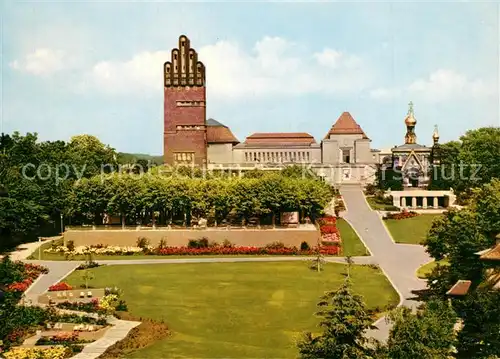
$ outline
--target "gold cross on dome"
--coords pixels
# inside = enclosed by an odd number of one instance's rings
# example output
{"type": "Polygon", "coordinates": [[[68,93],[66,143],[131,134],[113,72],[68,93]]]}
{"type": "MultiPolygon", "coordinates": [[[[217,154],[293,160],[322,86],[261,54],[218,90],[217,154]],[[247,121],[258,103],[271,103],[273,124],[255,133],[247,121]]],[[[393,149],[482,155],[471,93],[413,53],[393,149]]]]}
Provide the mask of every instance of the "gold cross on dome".
{"type": "Polygon", "coordinates": [[[411,100],[408,105],[409,107],[408,114],[412,114],[413,116],[413,103],[411,100]]]}

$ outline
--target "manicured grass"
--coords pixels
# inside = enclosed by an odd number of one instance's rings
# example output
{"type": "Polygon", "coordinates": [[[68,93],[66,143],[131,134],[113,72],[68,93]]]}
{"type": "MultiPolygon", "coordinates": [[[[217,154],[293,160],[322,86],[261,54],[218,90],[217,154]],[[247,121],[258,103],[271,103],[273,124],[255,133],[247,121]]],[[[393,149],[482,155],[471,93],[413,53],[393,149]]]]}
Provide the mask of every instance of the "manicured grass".
{"type": "MultiPolygon", "coordinates": [[[[272,262],[268,263],[222,263],[110,266],[100,267],[92,270],[96,278],[90,284],[95,287],[117,286],[123,289],[130,313],[136,317],[144,317],[165,320],[173,336],[124,357],[129,358],[293,358],[297,356],[296,341],[304,331],[317,331],[318,319],[313,315],[318,309],[316,305],[321,295],[326,291],[337,289],[345,277],[346,265],[329,263],[321,273],[309,269],[306,262],[272,262]]],[[[384,275],[377,269],[367,266],[352,266],[351,275],[355,292],[362,294],[370,308],[382,308],[389,304],[396,306],[400,299],[384,275]]],[[[83,284],[79,273],[74,273],[65,280],[73,285],[83,284]]]]}
{"type": "Polygon", "coordinates": [[[444,259],[440,261],[433,261],[426,264],[422,266],[417,270],[417,274],[418,278],[424,279],[428,278],[427,277],[438,264],[443,265],[448,265],[448,260],[444,259]]]}
{"type": "Polygon", "coordinates": [[[390,219],[384,221],[395,242],[399,243],[414,244],[421,244],[431,227],[433,220],[437,217],[442,215],[440,214],[423,214],[416,217],[399,220],[390,219]]]}
{"type": "Polygon", "coordinates": [[[340,232],[342,240],[342,256],[361,256],[370,255],[367,249],[356,233],[348,222],[342,218],[339,217],[337,220],[337,226],[340,232]]]}
{"type": "Polygon", "coordinates": [[[384,203],[379,201],[374,197],[370,196],[367,196],[366,199],[372,210],[383,211],[399,211],[399,208],[396,207],[391,204],[384,203]]]}

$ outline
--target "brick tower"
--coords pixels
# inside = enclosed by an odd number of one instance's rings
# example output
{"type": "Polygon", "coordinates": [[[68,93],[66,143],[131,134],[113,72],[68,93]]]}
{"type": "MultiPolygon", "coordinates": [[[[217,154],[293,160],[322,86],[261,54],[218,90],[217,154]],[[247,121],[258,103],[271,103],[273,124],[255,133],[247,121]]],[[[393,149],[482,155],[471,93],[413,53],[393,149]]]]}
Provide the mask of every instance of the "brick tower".
{"type": "Polygon", "coordinates": [[[171,50],[171,61],[167,61],[164,65],[164,163],[169,165],[178,164],[186,164],[205,165],[207,161],[206,116],[206,102],[205,69],[203,63],[198,61],[196,51],[190,47],[190,40],[182,34],[179,38],[179,46],[171,50]]]}

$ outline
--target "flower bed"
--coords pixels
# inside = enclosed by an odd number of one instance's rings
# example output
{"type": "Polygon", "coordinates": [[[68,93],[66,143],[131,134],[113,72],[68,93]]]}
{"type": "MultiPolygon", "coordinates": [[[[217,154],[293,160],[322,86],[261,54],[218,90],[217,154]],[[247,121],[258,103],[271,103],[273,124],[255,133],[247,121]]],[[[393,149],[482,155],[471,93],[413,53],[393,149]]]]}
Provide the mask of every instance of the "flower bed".
{"type": "Polygon", "coordinates": [[[56,307],[63,309],[86,312],[89,313],[96,313],[104,315],[108,315],[112,314],[116,311],[127,311],[127,307],[124,301],[119,299],[119,296],[116,294],[109,294],[99,299],[93,299],[89,302],[68,302],[68,301],[56,304],[56,307]]]}
{"type": "Polygon", "coordinates": [[[2,281],[8,291],[17,292],[25,292],[34,281],[42,274],[48,273],[48,268],[38,265],[23,263],[19,261],[11,261],[8,257],[1,262],[2,269],[1,271],[6,278],[2,281]]]}
{"type": "Polygon", "coordinates": [[[6,359],[63,359],[71,357],[73,355],[73,351],[70,348],[62,346],[50,348],[15,348],[3,354],[6,359]]]}
{"type": "MultiPolygon", "coordinates": [[[[313,255],[317,252],[312,249],[301,250],[295,247],[276,246],[270,245],[265,247],[245,246],[234,246],[212,245],[206,247],[194,248],[186,246],[180,247],[159,247],[154,249],[150,248],[146,250],[138,247],[130,247],[108,246],[99,245],[98,247],[87,247],[92,253],[105,255],[129,255],[137,253],[167,256],[171,255],[184,256],[217,255],[313,255]]],[[[333,249],[329,248],[328,249],[322,248],[321,251],[326,255],[336,255],[333,249]]],[[[49,251],[52,253],[70,253],[66,250],[56,248],[49,251]]],[[[325,238],[329,239],[328,234],[325,234],[325,238]]],[[[330,231],[334,231],[335,225],[330,231]]],[[[333,226],[330,224],[327,226],[333,226]]]]}
{"type": "Polygon", "coordinates": [[[49,287],[48,291],[61,291],[72,290],[73,288],[68,284],[64,282],[62,282],[53,285],[49,287]]]}
{"type": "Polygon", "coordinates": [[[333,245],[340,245],[341,241],[341,236],[336,224],[337,220],[336,217],[330,216],[326,216],[318,220],[319,227],[321,235],[322,243],[330,246],[333,245]]]}
{"type": "Polygon", "coordinates": [[[42,337],[37,341],[35,345],[63,345],[65,346],[77,344],[84,344],[89,343],[94,341],[92,340],[85,340],[79,338],[79,333],[75,331],[71,332],[62,332],[55,335],[50,336],[42,337]]]}
{"type": "Polygon", "coordinates": [[[416,217],[420,215],[419,214],[413,211],[401,211],[403,212],[392,213],[388,213],[382,218],[385,220],[390,219],[399,220],[416,217]]]}

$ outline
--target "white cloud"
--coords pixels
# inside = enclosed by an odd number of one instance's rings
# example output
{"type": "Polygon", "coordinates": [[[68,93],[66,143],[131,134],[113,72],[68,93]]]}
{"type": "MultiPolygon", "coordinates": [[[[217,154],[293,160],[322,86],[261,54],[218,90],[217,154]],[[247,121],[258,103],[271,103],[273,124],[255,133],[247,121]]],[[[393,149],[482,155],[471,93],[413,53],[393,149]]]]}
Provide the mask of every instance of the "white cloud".
{"type": "Polygon", "coordinates": [[[47,48],[38,48],[33,52],[26,55],[24,59],[20,60],[15,60],[10,63],[10,67],[16,70],[32,74],[38,76],[45,76],[50,75],[65,68],[66,67],[65,56],[65,52],[61,50],[55,50],[47,48]]]}
{"type": "Polygon", "coordinates": [[[362,62],[360,58],[354,55],[346,54],[342,52],[327,48],[320,53],[313,54],[315,58],[319,64],[333,69],[346,68],[354,69],[358,67],[362,66],[362,62]]]}
{"type": "Polygon", "coordinates": [[[401,94],[401,90],[397,88],[387,88],[381,87],[370,91],[370,97],[375,98],[373,99],[387,100],[391,99],[396,98],[401,94]]]}
{"type": "Polygon", "coordinates": [[[408,98],[414,98],[424,100],[432,103],[473,98],[487,97],[495,93],[495,88],[493,84],[488,84],[480,79],[470,79],[464,74],[448,69],[438,69],[425,78],[416,79],[408,85],[400,87],[381,87],[370,91],[370,96],[375,99],[386,100],[397,98],[403,95],[408,98]]]}
{"type": "Polygon", "coordinates": [[[408,86],[408,90],[410,94],[414,94],[425,98],[433,102],[443,101],[460,98],[489,96],[492,92],[492,88],[479,79],[472,80],[467,78],[464,74],[459,73],[452,70],[440,69],[430,74],[427,79],[418,79],[408,86]]]}
{"type": "MultiPolygon", "coordinates": [[[[254,45],[252,51],[244,51],[237,42],[223,41],[198,48],[199,58],[206,66],[208,90],[211,96],[238,98],[271,95],[295,95],[311,93],[333,93],[337,94],[354,93],[367,87],[372,77],[367,67],[359,57],[330,49],[325,49],[320,53],[307,52],[295,44],[279,37],[265,37],[254,45]]],[[[86,78],[85,87],[92,86],[107,92],[116,94],[161,91],[163,63],[170,59],[170,51],[157,51],[155,52],[143,52],[124,62],[100,62],[93,67],[90,74],[86,78]]]]}

